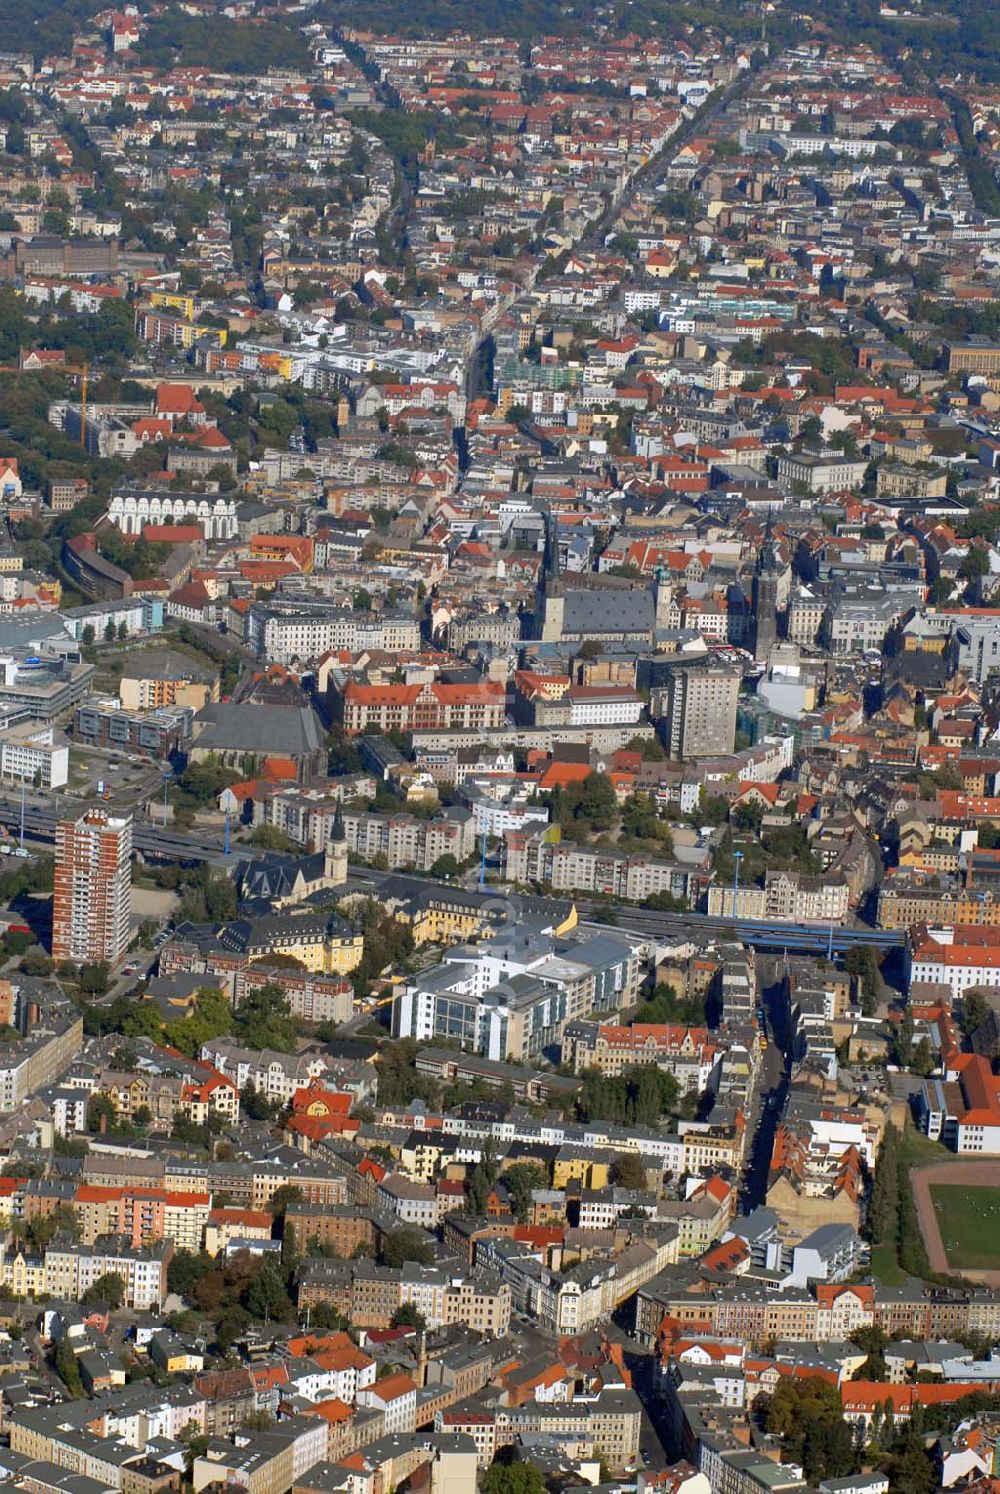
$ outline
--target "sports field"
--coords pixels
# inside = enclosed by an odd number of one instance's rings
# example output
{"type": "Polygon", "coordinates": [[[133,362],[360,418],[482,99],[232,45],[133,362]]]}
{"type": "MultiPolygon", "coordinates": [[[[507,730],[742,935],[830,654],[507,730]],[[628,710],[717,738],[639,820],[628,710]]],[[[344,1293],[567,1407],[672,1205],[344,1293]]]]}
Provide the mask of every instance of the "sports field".
{"type": "Polygon", "coordinates": [[[1000,1270],[1000,1187],[964,1186],[960,1184],[934,1184],[930,1189],[934,1212],[948,1264],[953,1269],[1000,1270]]]}

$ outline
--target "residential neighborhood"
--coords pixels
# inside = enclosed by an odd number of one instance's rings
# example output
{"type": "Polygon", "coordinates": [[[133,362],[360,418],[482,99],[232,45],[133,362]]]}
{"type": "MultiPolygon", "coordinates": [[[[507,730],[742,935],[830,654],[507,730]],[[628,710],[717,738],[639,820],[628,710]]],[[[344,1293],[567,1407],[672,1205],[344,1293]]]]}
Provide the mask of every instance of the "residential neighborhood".
{"type": "Polygon", "coordinates": [[[33,1494],[920,1494],[1000,1492],[1000,41],[984,2],[670,5],[397,6],[348,12],[340,0],[153,0],[144,6],[38,0],[4,13],[0,105],[0,1479],[33,1494]]]}

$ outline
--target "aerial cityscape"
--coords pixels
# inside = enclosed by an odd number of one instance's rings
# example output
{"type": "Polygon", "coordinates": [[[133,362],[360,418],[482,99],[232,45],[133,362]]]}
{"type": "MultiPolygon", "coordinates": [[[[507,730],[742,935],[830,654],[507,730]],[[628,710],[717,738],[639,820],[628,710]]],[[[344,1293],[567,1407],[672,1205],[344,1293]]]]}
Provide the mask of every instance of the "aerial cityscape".
{"type": "Polygon", "coordinates": [[[424,0],[139,0],[0,0],[0,1486],[41,1494],[1000,1494],[1000,15],[986,0],[491,0],[477,8],[424,0]]]}

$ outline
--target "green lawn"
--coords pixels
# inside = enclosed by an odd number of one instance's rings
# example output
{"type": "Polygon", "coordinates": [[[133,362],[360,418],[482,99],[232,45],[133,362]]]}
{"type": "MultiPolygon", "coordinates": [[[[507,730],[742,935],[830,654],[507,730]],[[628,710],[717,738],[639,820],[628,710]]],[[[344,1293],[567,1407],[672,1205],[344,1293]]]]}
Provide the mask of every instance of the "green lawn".
{"type": "Polygon", "coordinates": [[[924,1167],[934,1163],[954,1160],[954,1154],[940,1142],[930,1140],[914,1126],[908,1118],[899,1143],[899,1162],[910,1168],[924,1167]]]}
{"type": "Polygon", "coordinates": [[[949,1265],[956,1269],[997,1269],[1000,1264],[1000,1188],[962,1185],[932,1185],[930,1192],[949,1265]]]}
{"type": "Polygon", "coordinates": [[[888,1287],[902,1286],[908,1278],[898,1264],[894,1243],[883,1242],[872,1247],[870,1255],[871,1273],[876,1280],[888,1287]]]}

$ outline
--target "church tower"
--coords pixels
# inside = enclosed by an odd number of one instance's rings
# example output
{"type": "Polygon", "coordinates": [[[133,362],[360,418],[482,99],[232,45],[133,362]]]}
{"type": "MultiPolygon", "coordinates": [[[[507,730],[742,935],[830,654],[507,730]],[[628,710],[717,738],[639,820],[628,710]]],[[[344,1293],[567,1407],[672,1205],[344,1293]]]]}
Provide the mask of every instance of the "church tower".
{"type": "Polygon", "coordinates": [[[670,623],[671,606],[673,599],[673,589],[670,579],[669,572],[665,567],[661,566],[656,569],[653,592],[654,604],[654,625],[657,630],[669,629],[670,623]]]}
{"type": "Polygon", "coordinates": [[[557,642],[563,637],[565,605],[565,591],[560,575],[559,549],[556,521],[549,510],[545,514],[545,547],[538,606],[536,630],[541,640],[547,642],[557,642]]]}
{"type": "Polygon", "coordinates": [[[765,662],[771,647],[777,640],[777,599],[781,565],[775,546],[769,515],[763,542],[758,556],[752,584],[751,633],[755,660],[765,662]]]}
{"type": "Polygon", "coordinates": [[[331,836],[327,844],[325,854],[324,873],[327,886],[336,887],[344,885],[347,881],[348,869],[348,851],[341,806],[338,802],[336,810],[331,836]]]}

